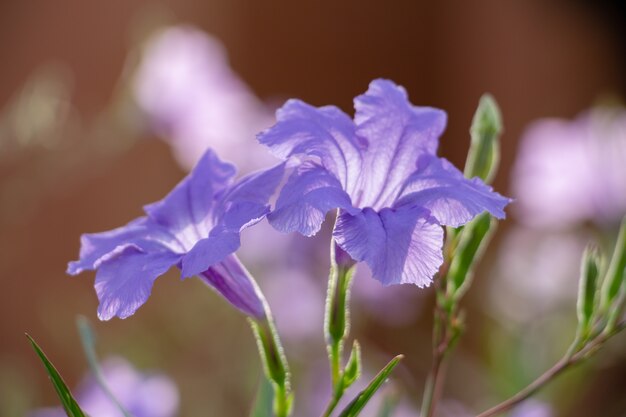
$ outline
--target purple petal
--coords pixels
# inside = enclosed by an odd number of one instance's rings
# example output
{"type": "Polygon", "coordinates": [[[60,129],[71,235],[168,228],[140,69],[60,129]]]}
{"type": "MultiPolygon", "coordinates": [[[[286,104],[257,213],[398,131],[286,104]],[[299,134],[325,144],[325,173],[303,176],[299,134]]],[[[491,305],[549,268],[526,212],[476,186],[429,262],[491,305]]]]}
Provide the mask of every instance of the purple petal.
{"type": "Polygon", "coordinates": [[[219,232],[214,232],[207,238],[199,240],[187,254],[182,259],[182,278],[187,278],[202,273],[211,266],[216,264],[237,250],[240,245],[240,238],[238,232],[221,231],[219,232]]]}
{"type": "Polygon", "coordinates": [[[278,230],[285,233],[295,231],[307,236],[315,235],[319,230],[327,212],[335,208],[343,208],[352,212],[353,210],[350,198],[334,175],[319,165],[308,163],[302,165],[291,175],[282,189],[274,210],[268,216],[269,222],[278,230]]]}
{"type": "Polygon", "coordinates": [[[341,184],[349,193],[354,190],[359,180],[361,154],[364,150],[364,144],[359,142],[354,133],[354,125],[351,119],[339,109],[333,106],[327,106],[316,108],[298,100],[288,100],[277,112],[277,123],[272,127],[261,133],[258,137],[260,142],[268,147],[278,158],[285,159],[292,157],[298,157],[302,160],[311,160],[320,164],[335,175],[341,184]]]}
{"type": "Polygon", "coordinates": [[[161,201],[145,206],[144,210],[152,220],[171,231],[182,242],[189,248],[199,239],[207,237],[214,224],[213,212],[215,196],[229,186],[236,171],[235,167],[231,164],[223,162],[209,149],[204,155],[190,174],[184,179],[161,201]]]}
{"type": "Polygon", "coordinates": [[[269,211],[268,201],[283,178],[284,172],[284,164],[279,164],[273,168],[255,173],[243,178],[225,192],[216,204],[214,217],[217,224],[211,231],[207,238],[198,240],[183,258],[182,263],[182,277],[185,278],[199,274],[237,250],[240,245],[240,230],[261,220],[269,211]]]}
{"type": "Polygon", "coordinates": [[[255,223],[264,217],[269,211],[268,201],[273,195],[284,176],[285,168],[285,164],[281,163],[275,167],[255,173],[249,175],[237,181],[221,199],[217,205],[215,217],[226,229],[239,232],[243,228],[255,223]]]}
{"type": "Polygon", "coordinates": [[[180,261],[180,255],[165,251],[153,253],[145,253],[135,246],[131,245],[120,246],[97,262],[95,266],[98,270],[96,275],[95,288],[100,304],[98,308],[98,317],[102,320],[108,320],[115,316],[123,319],[132,315],[148,298],[155,280],[180,261]]]}
{"type": "Polygon", "coordinates": [[[259,294],[257,286],[250,274],[234,255],[225,258],[223,261],[212,266],[200,276],[210,287],[214,289],[234,306],[246,314],[261,320],[265,315],[264,302],[259,294]]]}
{"type": "Polygon", "coordinates": [[[83,234],[81,237],[81,247],[78,261],[73,261],[68,264],[67,273],[74,275],[78,274],[85,270],[92,270],[96,268],[96,264],[99,259],[115,250],[118,247],[131,244],[146,252],[157,251],[161,251],[168,249],[174,252],[182,251],[182,247],[175,237],[162,227],[155,224],[145,217],[141,217],[119,228],[104,232],[91,234],[83,234]]]}
{"type": "Polygon", "coordinates": [[[418,169],[407,181],[396,206],[410,205],[428,208],[440,224],[456,227],[466,223],[482,212],[487,211],[497,218],[505,218],[504,208],[511,200],[502,196],[484,183],[478,178],[468,179],[446,159],[433,156],[425,156],[419,159],[418,169]]]}
{"type": "Polygon", "coordinates": [[[408,100],[406,91],[389,80],[376,80],[371,83],[367,92],[363,95],[356,97],[354,103],[356,111],[355,117],[356,133],[359,137],[366,139],[369,143],[363,162],[363,197],[358,203],[359,207],[372,207],[376,209],[390,206],[404,182],[415,169],[415,165],[419,157],[424,154],[435,154],[438,146],[438,140],[446,125],[446,114],[441,110],[428,107],[414,107],[408,100]]]}
{"type": "Polygon", "coordinates": [[[341,213],[337,220],[333,235],[339,245],[356,260],[366,262],[372,271],[372,275],[384,285],[412,283],[420,287],[428,286],[442,263],[443,230],[428,213],[426,210],[410,208],[391,209],[385,208],[378,213],[370,208],[366,208],[357,214],[341,213]]]}

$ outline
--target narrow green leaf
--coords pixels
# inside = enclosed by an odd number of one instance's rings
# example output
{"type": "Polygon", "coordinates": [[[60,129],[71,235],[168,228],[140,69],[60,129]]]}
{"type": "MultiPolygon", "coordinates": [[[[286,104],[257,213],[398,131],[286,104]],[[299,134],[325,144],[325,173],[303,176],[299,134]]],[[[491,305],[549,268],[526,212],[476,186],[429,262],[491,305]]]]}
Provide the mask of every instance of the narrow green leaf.
{"type": "Polygon", "coordinates": [[[250,417],[272,417],[272,412],[273,390],[271,382],[263,375],[260,382],[257,394],[253,408],[251,412],[250,417]]]}
{"type": "Polygon", "coordinates": [[[50,379],[61,401],[63,407],[68,417],[84,417],[85,415],[78,405],[64,381],[54,366],[49,360],[42,350],[30,335],[26,334],[26,336],[32,345],[37,354],[43,363],[50,379]]]}
{"type": "Polygon", "coordinates": [[[361,411],[387,379],[390,374],[403,357],[403,355],[399,355],[394,358],[377,374],[366,388],[358,394],[350,404],[341,412],[340,417],[353,417],[358,416],[361,411]]]}
{"type": "Polygon", "coordinates": [[[626,308],[626,287],[622,287],[619,294],[612,304],[610,311],[609,310],[606,326],[603,332],[606,334],[610,334],[614,331],[619,320],[623,319],[624,311],[626,308]]]}
{"type": "Polygon", "coordinates": [[[501,114],[498,105],[492,96],[488,94],[484,94],[481,98],[470,128],[471,142],[465,166],[465,176],[469,178],[478,177],[489,183],[493,180],[497,170],[499,162],[499,137],[502,130],[501,114]]]}
{"type": "Polygon", "coordinates": [[[626,216],[622,221],[617,241],[602,287],[602,299],[601,303],[602,311],[607,312],[618,295],[622,286],[626,280],[626,216]]]}
{"type": "Polygon", "coordinates": [[[90,369],[98,384],[108,398],[119,410],[125,417],[132,417],[132,415],[128,412],[114,395],[106,383],[103,373],[100,367],[95,348],[95,334],[87,318],[81,315],[78,315],[76,321],[83,349],[90,369]]]}
{"type": "Polygon", "coordinates": [[[448,285],[448,293],[456,299],[463,295],[469,285],[472,275],[472,267],[481,256],[488,244],[495,230],[496,222],[488,213],[483,213],[477,217],[471,222],[465,225],[462,232],[448,271],[447,279],[448,285]]]}
{"type": "Polygon", "coordinates": [[[577,302],[577,312],[579,324],[579,332],[582,337],[586,337],[594,314],[596,309],[598,283],[600,267],[600,258],[596,247],[589,245],[585,251],[582,258],[578,297],[577,302]]]}
{"type": "Polygon", "coordinates": [[[348,361],[344,370],[343,377],[343,386],[345,390],[352,385],[359,377],[361,373],[361,354],[360,347],[359,343],[355,340],[353,344],[352,350],[348,361]]]}

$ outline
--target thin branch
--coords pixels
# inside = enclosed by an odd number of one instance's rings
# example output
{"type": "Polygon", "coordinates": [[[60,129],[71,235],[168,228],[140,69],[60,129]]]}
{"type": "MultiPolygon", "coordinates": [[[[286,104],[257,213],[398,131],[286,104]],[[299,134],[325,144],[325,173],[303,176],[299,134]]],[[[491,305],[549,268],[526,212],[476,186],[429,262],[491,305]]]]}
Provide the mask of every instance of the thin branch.
{"type": "MultiPolygon", "coordinates": [[[[562,358],[551,368],[522,390],[508,399],[501,403],[477,415],[477,417],[489,417],[494,416],[509,410],[531,396],[550,382],[557,376],[564,371],[574,365],[579,364],[600,348],[608,340],[622,330],[626,328],[626,320],[619,323],[612,331],[601,334],[593,340],[575,352],[570,348],[567,354],[562,358]]],[[[577,345],[576,340],[572,346],[577,345]]]]}

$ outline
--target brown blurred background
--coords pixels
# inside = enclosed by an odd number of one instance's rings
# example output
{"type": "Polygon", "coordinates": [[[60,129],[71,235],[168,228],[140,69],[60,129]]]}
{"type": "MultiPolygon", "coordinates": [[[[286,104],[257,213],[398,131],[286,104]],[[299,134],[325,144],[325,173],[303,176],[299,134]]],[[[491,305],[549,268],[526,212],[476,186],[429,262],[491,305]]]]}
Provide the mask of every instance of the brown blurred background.
{"type": "MultiPolygon", "coordinates": [[[[123,80],[140,40],[155,22],[191,23],[216,36],[226,45],[233,68],[264,101],[296,96],[316,105],[334,103],[351,113],[351,98],[365,90],[371,78],[387,77],[406,87],[414,104],[441,107],[449,113],[449,126],[442,140],[441,153],[462,167],[468,144],[468,129],[480,94],[491,91],[500,104],[504,118],[502,169],[494,187],[505,192],[518,138],[526,124],[535,118],[549,116],[572,117],[606,95],[623,96],[626,83],[622,9],[608,2],[520,0],[484,0],[472,2],[380,1],[256,2],[216,0],[147,2],[141,1],[5,1],[0,2],[0,237],[0,279],[2,283],[0,310],[0,415],[22,415],[28,408],[56,404],[54,392],[23,335],[25,331],[34,336],[73,386],[86,368],[74,324],[75,314],[84,314],[95,322],[96,304],[92,274],[71,278],[65,275],[66,262],[77,257],[80,233],[111,229],[139,215],[141,205],[161,198],[184,175],[165,144],[136,127],[123,80]],[[61,101],[28,101],[34,88],[53,92],[61,101]],[[37,123],[19,114],[24,105],[40,116],[37,123]]],[[[96,324],[101,355],[121,354],[141,368],[159,368],[172,376],[181,388],[182,416],[245,416],[255,391],[259,373],[253,342],[244,319],[211,293],[193,290],[202,284],[188,280],[181,285],[172,272],[154,287],[152,299],[131,319],[96,324]]],[[[370,341],[383,360],[391,354],[406,353],[407,359],[399,378],[405,382],[407,396],[417,402],[428,367],[430,313],[417,320],[389,330],[363,316],[354,328],[357,337],[370,341]]],[[[578,398],[564,399],[562,392],[550,397],[562,416],[624,416],[626,406],[618,401],[626,386],[625,366],[597,370],[592,381],[604,381],[603,390],[580,384],[578,398]]],[[[498,398],[494,382],[461,361],[450,369],[447,397],[457,399],[476,411],[498,398]]],[[[473,362],[489,367],[487,317],[481,310],[480,282],[468,300],[469,328],[458,356],[475,358],[473,362]]],[[[311,350],[324,354],[320,331],[319,345],[311,350]]]]}

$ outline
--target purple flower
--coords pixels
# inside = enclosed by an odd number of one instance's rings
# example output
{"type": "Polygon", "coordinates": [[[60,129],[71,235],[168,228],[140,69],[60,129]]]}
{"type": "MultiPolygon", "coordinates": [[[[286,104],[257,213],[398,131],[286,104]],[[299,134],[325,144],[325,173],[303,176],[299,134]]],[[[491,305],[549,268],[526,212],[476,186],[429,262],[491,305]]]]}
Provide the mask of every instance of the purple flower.
{"type": "MultiPolygon", "coordinates": [[[[125,409],[134,417],[172,417],[176,415],[179,407],[179,396],[177,388],[171,380],[163,375],[151,373],[145,374],[138,371],[129,363],[121,358],[110,358],[103,362],[102,367],[104,380],[113,395],[125,409]]],[[[75,393],[76,399],[82,409],[91,417],[123,417],[122,413],[102,389],[93,376],[88,376],[79,386],[75,393]]],[[[65,413],[61,407],[39,409],[31,413],[29,417],[65,417],[65,413]]]]}
{"type": "Polygon", "coordinates": [[[368,91],[355,99],[355,121],[333,105],[316,108],[298,100],[290,100],[277,111],[277,124],[259,135],[260,142],[268,146],[276,156],[297,161],[297,166],[280,193],[275,209],[268,217],[273,226],[283,232],[297,231],[309,237],[318,231],[328,210],[340,208],[333,235],[338,244],[354,259],[368,264],[375,278],[385,285],[404,283],[428,286],[442,262],[443,225],[460,226],[485,210],[500,218],[505,216],[503,209],[510,200],[494,192],[478,178],[468,179],[448,161],[436,156],[439,137],[445,128],[446,116],[442,110],[426,107],[415,107],[409,103],[404,89],[387,80],[376,80],[371,83],[368,91]]]}
{"type": "Polygon", "coordinates": [[[258,99],[250,89],[230,67],[225,47],[216,39],[192,26],[182,25],[165,28],[151,37],[142,52],[142,58],[133,79],[133,92],[137,103],[151,125],[172,148],[179,163],[185,168],[191,168],[207,148],[211,147],[246,171],[273,165],[276,160],[253,140],[255,133],[273,124],[272,109],[258,99]]]}
{"type": "Polygon", "coordinates": [[[557,311],[570,307],[576,300],[578,287],[576,283],[579,273],[581,256],[586,246],[593,236],[583,233],[572,233],[568,231],[554,231],[516,226],[508,229],[498,246],[489,293],[489,300],[492,304],[493,316],[504,325],[511,326],[512,322],[518,325],[532,323],[557,311]]]}
{"type": "Polygon", "coordinates": [[[518,157],[513,174],[513,192],[519,203],[517,206],[522,222],[534,226],[566,227],[587,221],[612,224],[618,223],[626,212],[626,111],[600,108],[583,113],[575,120],[546,119],[538,121],[531,125],[523,136],[518,157]]]}
{"type": "Polygon", "coordinates": [[[212,151],[207,151],[192,172],[162,200],[144,207],[145,215],[122,227],[106,232],[82,235],[81,241],[80,260],[69,263],[68,273],[74,275],[88,269],[97,270],[95,288],[99,300],[98,317],[105,321],[115,316],[125,318],[133,314],[148,299],[154,280],[174,266],[181,268],[183,278],[198,275],[236,307],[248,315],[259,318],[264,317],[263,303],[255,283],[233,254],[239,248],[241,230],[261,220],[269,211],[267,203],[283,176],[283,165],[253,174],[234,182],[235,166],[221,161],[212,151]]]}
{"type": "Polygon", "coordinates": [[[553,415],[552,407],[547,404],[537,400],[531,399],[525,401],[513,409],[509,417],[552,417],[553,415]]]}

